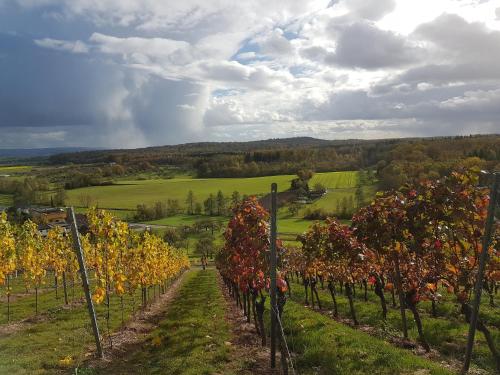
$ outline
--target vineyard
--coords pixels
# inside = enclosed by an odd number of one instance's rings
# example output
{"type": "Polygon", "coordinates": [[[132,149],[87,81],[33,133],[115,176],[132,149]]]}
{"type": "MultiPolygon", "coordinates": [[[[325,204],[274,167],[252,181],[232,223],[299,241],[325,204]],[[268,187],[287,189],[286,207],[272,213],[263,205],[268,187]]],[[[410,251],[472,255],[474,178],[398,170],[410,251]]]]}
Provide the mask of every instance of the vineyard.
{"type": "MultiPolygon", "coordinates": [[[[154,233],[132,231],[126,223],[99,209],[91,209],[86,213],[87,223],[78,237],[56,226],[43,237],[35,224],[28,220],[21,224],[10,222],[4,213],[0,218],[0,354],[0,373],[37,373],[132,374],[136,373],[237,374],[366,374],[451,374],[459,372],[464,357],[484,231],[490,198],[488,188],[478,187],[478,176],[473,173],[454,173],[445,178],[404,186],[398,190],[378,194],[369,205],[359,208],[348,225],[333,218],[315,222],[294,241],[273,241],[272,218],[255,197],[250,197],[235,206],[222,236],[221,247],[215,254],[214,266],[191,268],[187,250],[174,248],[154,233]],[[96,347],[85,296],[85,279],[79,264],[78,247],[82,251],[96,317],[100,344],[96,347]],[[269,352],[272,347],[272,310],[276,315],[277,348],[276,370],[269,369],[269,352]],[[277,253],[276,290],[276,310],[269,300],[273,289],[271,247],[277,253]],[[98,358],[101,345],[105,359],[98,358]]],[[[496,227],[484,275],[484,296],[480,311],[470,374],[489,374],[498,371],[500,335],[498,284],[500,280],[500,257],[496,227]]]]}
{"type": "MultiPolygon", "coordinates": [[[[38,322],[38,327],[49,323],[58,309],[57,304],[62,305],[63,312],[67,312],[56,325],[63,330],[67,328],[79,332],[83,329],[82,336],[88,336],[88,320],[82,308],[85,302],[82,296],[82,278],[71,236],[58,226],[50,230],[43,238],[36,224],[28,220],[21,225],[13,225],[6,220],[6,214],[1,214],[0,219],[0,286],[2,290],[1,303],[6,307],[2,314],[6,319],[0,323],[11,323],[6,326],[7,341],[16,337],[16,327],[38,322]],[[65,327],[66,321],[71,322],[72,327],[65,327]]],[[[161,238],[147,232],[140,234],[129,231],[127,224],[116,220],[104,211],[93,209],[87,215],[89,226],[85,234],[80,236],[86,266],[89,276],[93,301],[98,307],[101,330],[105,332],[100,340],[108,339],[106,343],[112,346],[111,331],[122,324],[139,308],[143,309],[155,299],[166,292],[171,282],[190,266],[186,255],[166,244],[161,238]]],[[[53,350],[61,353],[55,364],[64,367],[73,365],[75,358],[81,356],[91,340],[75,337],[59,339],[65,347],[53,350]]],[[[18,372],[26,359],[13,357],[0,360],[0,370],[18,372]]],[[[39,335],[34,334],[35,343],[39,335]]],[[[31,328],[35,334],[37,328],[31,328]]]]}
{"type": "MultiPolygon", "coordinates": [[[[378,195],[371,204],[360,209],[353,217],[351,226],[344,225],[334,219],[318,222],[298,238],[301,246],[284,248],[280,240],[276,242],[280,264],[277,277],[278,315],[286,320],[286,297],[327,314],[326,306],[334,319],[379,335],[387,336],[398,346],[420,350],[423,354],[438,350],[438,355],[458,362],[465,349],[465,338],[472,311],[471,302],[482,247],[481,242],[489,201],[488,190],[477,187],[477,175],[456,173],[437,181],[426,181],[414,186],[406,186],[399,190],[378,195]],[[431,327],[437,331],[426,332],[425,327],[431,327]],[[427,337],[432,336],[432,348],[427,337]],[[427,325],[422,315],[431,322],[427,325]],[[370,307],[358,307],[362,303],[370,307]],[[413,320],[406,315],[409,311],[413,320]],[[398,340],[398,330],[402,337],[398,340]]],[[[266,298],[265,291],[269,291],[269,235],[268,214],[255,199],[250,199],[235,209],[235,215],[230,221],[225,233],[225,246],[218,255],[217,266],[237,304],[242,308],[249,323],[252,318],[265,346],[267,336],[263,318],[266,298]]],[[[495,309],[497,288],[500,277],[500,257],[497,240],[488,248],[489,260],[486,268],[484,284],[489,306],[484,307],[476,326],[485,339],[478,340],[475,362],[488,371],[500,370],[500,360],[498,349],[500,342],[498,313],[495,309]]],[[[285,367],[292,365],[293,357],[289,357],[285,367]]]]}

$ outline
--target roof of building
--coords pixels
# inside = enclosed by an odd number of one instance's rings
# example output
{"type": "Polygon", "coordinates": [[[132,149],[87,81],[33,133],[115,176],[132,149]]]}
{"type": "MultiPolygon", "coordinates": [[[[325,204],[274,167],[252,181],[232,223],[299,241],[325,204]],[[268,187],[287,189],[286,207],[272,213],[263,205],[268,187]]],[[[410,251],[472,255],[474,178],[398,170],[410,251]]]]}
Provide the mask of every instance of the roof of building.
{"type": "Polygon", "coordinates": [[[51,207],[49,208],[38,207],[34,208],[30,208],[32,212],[36,212],[42,214],[58,213],[62,213],[66,211],[65,210],[61,208],[55,208],[51,207]]]}

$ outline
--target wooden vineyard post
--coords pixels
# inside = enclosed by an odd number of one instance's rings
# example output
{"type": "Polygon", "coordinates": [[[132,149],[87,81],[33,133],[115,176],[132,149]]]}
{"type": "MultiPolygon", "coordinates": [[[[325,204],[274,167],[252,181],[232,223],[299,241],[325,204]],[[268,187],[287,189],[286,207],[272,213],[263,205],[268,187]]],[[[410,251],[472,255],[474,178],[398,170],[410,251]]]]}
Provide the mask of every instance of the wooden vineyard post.
{"type": "Polygon", "coordinates": [[[403,293],[402,287],[402,283],[400,269],[399,258],[399,254],[395,254],[395,275],[398,292],[399,301],[400,305],[400,312],[402,321],[403,337],[408,340],[408,333],[406,317],[406,305],[403,293]]]}
{"type": "Polygon", "coordinates": [[[103,355],[95,310],[92,299],[90,290],[84,256],[80,240],[75,216],[73,208],[69,207],[67,212],[71,223],[71,230],[74,249],[76,253],[79,265],[81,277],[87,303],[88,310],[95,340],[98,357],[103,359],[103,355]]]}
{"type": "Polygon", "coordinates": [[[10,274],[8,274],[7,277],[7,320],[9,324],[10,322],[10,274]]]}
{"type": "Polygon", "coordinates": [[[494,181],[490,193],[490,199],[484,234],[482,241],[482,251],[480,255],[478,272],[474,292],[474,298],[470,320],[469,330],[466,350],[464,362],[462,370],[462,375],[468,372],[470,365],[477,323],[478,319],[481,296],[483,286],[484,272],[488,258],[488,249],[491,243],[492,231],[494,222],[496,206],[498,199],[498,191],[500,187],[500,173],[494,173],[494,181]]]}
{"type": "Polygon", "coordinates": [[[271,221],[270,252],[270,286],[271,320],[271,368],[275,368],[276,362],[276,327],[277,319],[276,314],[277,314],[276,291],[276,268],[277,264],[276,247],[276,230],[277,232],[276,223],[276,202],[277,184],[273,183],[271,186],[271,221]]]}

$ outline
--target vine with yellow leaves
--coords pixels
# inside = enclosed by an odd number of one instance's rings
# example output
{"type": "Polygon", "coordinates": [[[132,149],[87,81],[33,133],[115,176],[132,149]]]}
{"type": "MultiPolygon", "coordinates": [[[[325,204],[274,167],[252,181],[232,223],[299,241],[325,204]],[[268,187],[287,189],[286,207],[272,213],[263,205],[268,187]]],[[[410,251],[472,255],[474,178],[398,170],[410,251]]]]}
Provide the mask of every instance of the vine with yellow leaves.
{"type": "MultiPolygon", "coordinates": [[[[169,246],[159,237],[150,233],[139,234],[129,231],[127,223],[117,220],[110,214],[104,210],[91,209],[87,214],[89,225],[88,233],[80,235],[93,292],[93,301],[98,304],[105,302],[107,307],[106,321],[109,329],[110,295],[119,295],[122,305],[122,322],[123,320],[123,297],[125,293],[134,294],[139,287],[142,291],[144,307],[147,302],[147,290],[152,287],[159,294],[165,291],[168,283],[190,266],[188,257],[182,252],[169,246]]],[[[6,284],[8,317],[10,321],[10,276],[20,270],[27,290],[35,288],[35,314],[38,314],[39,306],[38,302],[40,289],[46,282],[48,273],[54,273],[55,282],[62,281],[64,293],[64,302],[68,305],[68,294],[67,281],[71,280],[74,297],[74,285],[79,281],[79,267],[69,234],[60,227],[51,228],[45,237],[41,235],[36,224],[29,220],[20,225],[10,223],[5,213],[0,215],[0,287],[6,284]]]]}

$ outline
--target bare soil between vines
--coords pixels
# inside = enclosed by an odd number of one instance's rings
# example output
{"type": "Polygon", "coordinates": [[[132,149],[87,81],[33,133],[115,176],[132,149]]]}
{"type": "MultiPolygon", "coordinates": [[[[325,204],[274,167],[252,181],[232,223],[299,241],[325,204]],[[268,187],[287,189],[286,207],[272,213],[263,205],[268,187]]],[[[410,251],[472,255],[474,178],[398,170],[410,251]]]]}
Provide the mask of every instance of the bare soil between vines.
{"type": "MultiPolygon", "coordinates": [[[[280,358],[278,352],[276,357],[277,369],[270,369],[270,348],[261,346],[261,336],[257,333],[254,323],[248,323],[241,309],[237,306],[235,301],[230,295],[219,274],[218,277],[218,284],[222,291],[227,304],[226,313],[226,321],[230,324],[234,339],[226,344],[232,346],[231,359],[224,370],[234,374],[236,370],[238,374],[247,375],[273,375],[280,374],[279,368],[280,358]],[[236,363],[241,362],[241,358],[245,358],[245,368],[232,368],[236,363]]],[[[225,373],[220,371],[219,375],[225,373]]]]}

